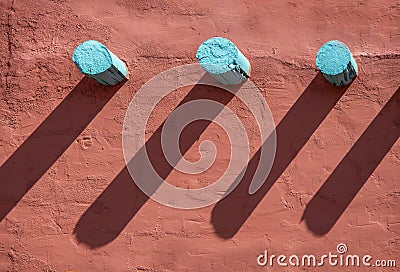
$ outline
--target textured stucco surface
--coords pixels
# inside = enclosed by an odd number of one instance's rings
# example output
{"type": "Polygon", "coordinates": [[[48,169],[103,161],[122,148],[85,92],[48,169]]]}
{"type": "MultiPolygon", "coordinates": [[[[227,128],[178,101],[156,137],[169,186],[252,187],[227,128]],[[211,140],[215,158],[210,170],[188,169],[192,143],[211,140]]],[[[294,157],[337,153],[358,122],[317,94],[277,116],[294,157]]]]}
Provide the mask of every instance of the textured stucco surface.
{"type": "MultiPolygon", "coordinates": [[[[400,170],[399,115],[400,93],[399,3],[395,1],[352,1],[344,5],[339,1],[244,1],[88,0],[84,1],[64,0],[5,0],[0,2],[0,81],[0,271],[270,271],[257,266],[256,257],[266,249],[273,254],[325,254],[335,252],[337,243],[346,243],[351,254],[369,254],[376,259],[399,259],[400,237],[400,170]],[[132,182],[124,164],[121,139],[122,124],[129,102],[141,85],[157,74],[174,66],[196,62],[195,53],[200,43],[213,36],[223,36],[233,41],[252,64],[252,79],[267,100],[277,125],[277,155],[270,177],[257,194],[248,197],[246,182],[220,203],[198,210],[178,210],[165,207],[145,197],[132,182]],[[130,78],[123,86],[105,88],[82,76],[70,58],[76,45],[88,39],[99,40],[127,64],[130,78]],[[350,47],[359,67],[359,75],[348,88],[336,88],[326,83],[315,67],[315,56],[321,45],[332,39],[341,40],[350,47]]],[[[178,186],[194,188],[213,182],[222,174],[230,155],[227,137],[218,125],[198,122],[189,126],[182,135],[185,157],[192,161],[198,159],[198,145],[203,140],[213,140],[218,149],[217,161],[206,173],[193,176],[171,171],[160,162],[161,171],[167,176],[166,181],[178,186]]],[[[253,157],[260,145],[255,122],[241,101],[221,90],[199,86],[176,90],[160,102],[148,124],[146,136],[153,141],[154,154],[158,154],[159,127],[171,111],[181,102],[199,98],[209,98],[226,104],[240,117],[248,132],[253,157]]],[[[291,268],[286,271],[313,271],[319,268],[291,268]]],[[[319,271],[344,271],[327,265],[319,271]]],[[[396,271],[392,269],[370,268],[369,271],[396,271]]],[[[368,271],[361,268],[352,271],[368,271]]]]}

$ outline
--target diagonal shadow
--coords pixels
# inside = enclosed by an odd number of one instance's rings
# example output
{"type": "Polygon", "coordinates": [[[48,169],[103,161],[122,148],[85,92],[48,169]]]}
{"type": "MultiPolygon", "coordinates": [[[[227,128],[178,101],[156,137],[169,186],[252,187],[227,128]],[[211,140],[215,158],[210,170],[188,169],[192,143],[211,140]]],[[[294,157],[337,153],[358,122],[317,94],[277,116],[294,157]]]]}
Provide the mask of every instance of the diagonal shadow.
{"type": "Polygon", "coordinates": [[[0,221],[2,221],[13,208],[57,160],[82,132],[125,82],[112,87],[103,87],[88,77],[84,77],[58,106],[23,143],[7,160],[0,168],[0,221]]]}
{"type": "Polygon", "coordinates": [[[311,231],[318,235],[323,235],[329,232],[374,171],[384,158],[398,139],[400,135],[400,88],[399,88],[364,132],[328,178],[327,180],[310,201],[307,205],[302,217],[311,231]]]}
{"type": "Polygon", "coordinates": [[[269,175],[260,189],[253,195],[248,195],[248,190],[259,161],[261,149],[259,149],[249,162],[247,169],[244,176],[237,187],[226,197],[216,204],[212,211],[211,221],[218,235],[225,239],[232,238],[238,231],[264,197],[296,156],[328,114],[347,90],[348,86],[342,87],[336,87],[328,83],[323,77],[321,73],[318,73],[295,103],[276,127],[277,146],[275,159],[269,175]]]}
{"type": "MultiPolygon", "coordinates": [[[[104,245],[114,240],[131,220],[146,202],[148,198],[137,186],[132,179],[127,168],[125,166],[105,190],[85,212],[81,217],[75,226],[74,233],[78,241],[87,245],[92,248],[96,248],[104,245]]],[[[164,123],[162,123],[137,154],[140,154],[145,147],[151,163],[160,177],[165,180],[172,171],[175,168],[169,164],[164,157],[161,145],[161,133],[164,123]]],[[[216,87],[201,85],[195,85],[179,104],[176,108],[190,101],[200,99],[207,99],[217,101],[223,105],[227,105],[235,95],[229,92],[216,87]]],[[[188,125],[181,133],[179,144],[181,153],[183,156],[199,138],[211,122],[203,120],[199,120],[188,125]]],[[[218,108],[213,108],[212,116],[216,117],[222,110],[224,106],[218,108]]],[[[143,157],[139,156],[134,156],[129,163],[134,164],[143,157]]],[[[212,78],[205,80],[200,82],[209,82],[212,78]]],[[[240,85],[235,88],[236,92],[240,87],[240,85]]],[[[210,77],[207,73],[203,77],[210,77]]]]}

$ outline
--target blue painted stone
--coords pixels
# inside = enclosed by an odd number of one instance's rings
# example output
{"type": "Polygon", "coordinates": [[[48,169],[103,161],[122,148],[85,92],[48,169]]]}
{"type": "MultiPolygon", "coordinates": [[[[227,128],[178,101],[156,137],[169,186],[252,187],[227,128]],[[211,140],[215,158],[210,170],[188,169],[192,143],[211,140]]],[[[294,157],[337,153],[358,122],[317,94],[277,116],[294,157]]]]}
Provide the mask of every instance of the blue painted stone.
{"type": "Polygon", "coordinates": [[[79,70],[84,74],[94,79],[101,84],[106,85],[114,85],[126,79],[127,71],[125,64],[116,56],[101,43],[93,40],[89,40],[80,44],[73,52],[72,59],[76,65],[79,70]]]}
{"type": "Polygon", "coordinates": [[[350,84],[355,77],[357,76],[358,72],[358,68],[356,63],[349,49],[345,44],[341,42],[336,40],[332,40],[324,44],[319,50],[317,54],[316,61],[316,65],[326,79],[331,83],[337,86],[342,86],[350,84]]]}
{"type": "Polygon", "coordinates": [[[219,82],[229,85],[239,84],[247,79],[250,73],[250,63],[232,42],[227,39],[220,37],[215,37],[207,40],[200,45],[197,51],[196,56],[200,65],[219,82]]]}

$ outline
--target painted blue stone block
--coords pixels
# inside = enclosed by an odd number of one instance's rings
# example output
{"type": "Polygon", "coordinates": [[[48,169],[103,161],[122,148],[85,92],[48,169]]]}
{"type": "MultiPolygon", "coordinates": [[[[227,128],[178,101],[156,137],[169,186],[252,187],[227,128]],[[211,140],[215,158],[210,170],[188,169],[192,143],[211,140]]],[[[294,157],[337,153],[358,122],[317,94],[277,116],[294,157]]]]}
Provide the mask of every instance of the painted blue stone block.
{"type": "Polygon", "coordinates": [[[357,76],[358,72],[358,68],[356,63],[349,49],[345,44],[341,42],[336,40],[332,40],[324,44],[319,50],[317,54],[316,61],[317,68],[319,69],[327,81],[337,86],[342,86],[350,84],[355,77],[357,76]]]}
{"type": "Polygon", "coordinates": [[[114,85],[126,79],[127,71],[125,64],[114,54],[99,42],[93,40],[89,40],[80,44],[73,52],[72,59],[80,71],[87,76],[92,78],[103,85],[114,85]]]}
{"type": "Polygon", "coordinates": [[[224,84],[229,85],[239,84],[245,81],[250,76],[250,63],[246,58],[232,42],[227,39],[220,37],[215,37],[207,40],[200,45],[197,51],[196,56],[200,65],[218,81],[224,84]]]}

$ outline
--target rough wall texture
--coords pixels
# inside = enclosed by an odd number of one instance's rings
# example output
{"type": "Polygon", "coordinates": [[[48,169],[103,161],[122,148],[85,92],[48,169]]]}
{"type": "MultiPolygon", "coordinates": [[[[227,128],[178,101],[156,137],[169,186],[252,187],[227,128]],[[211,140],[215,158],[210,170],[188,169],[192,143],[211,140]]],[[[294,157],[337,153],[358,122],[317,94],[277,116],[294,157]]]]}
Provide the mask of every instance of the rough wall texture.
{"type": "MultiPolygon", "coordinates": [[[[399,24],[400,4],[396,1],[353,1],[344,5],[339,1],[219,1],[37,0],[2,0],[0,4],[1,37],[0,42],[0,271],[281,271],[278,267],[259,267],[255,258],[266,249],[272,254],[325,254],[335,252],[337,243],[346,243],[351,254],[369,254],[376,259],[399,259],[400,237],[400,145],[399,141],[400,71],[399,24]],[[185,211],[165,207],[145,197],[132,182],[124,164],[121,141],[122,122],[129,102],[141,85],[158,73],[174,66],[196,62],[195,53],[200,43],[211,36],[223,36],[233,41],[252,64],[252,78],[267,100],[277,125],[278,148],[274,167],[263,188],[254,196],[246,195],[246,180],[226,199],[208,208],[185,211]],[[80,75],[70,58],[75,46],[88,38],[100,41],[127,63],[131,79],[122,86],[107,89],[80,75]],[[314,68],[316,52],[323,42],[338,38],[349,46],[359,66],[359,77],[347,88],[332,88],[314,68]]],[[[218,89],[196,87],[179,89],[164,99],[149,121],[147,137],[156,137],[162,122],[181,101],[205,97],[220,101],[235,111],[246,125],[254,158],[249,165],[257,162],[258,136],[254,119],[239,100],[218,89]]],[[[208,172],[192,177],[171,170],[165,181],[181,186],[201,186],[216,180],[226,166],[230,151],[226,136],[217,125],[199,122],[187,129],[182,136],[189,145],[185,157],[192,161],[198,159],[198,143],[206,139],[214,140],[218,148],[218,160],[208,172]]],[[[327,265],[320,271],[344,271],[327,265]]],[[[317,268],[297,268],[298,271],[313,271],[317,268]]],[[[370,268],[371,271],[391,271],[391,269],[370,268]]],[[[350,271],[367,271],[360,267],[350,271]]]]}

